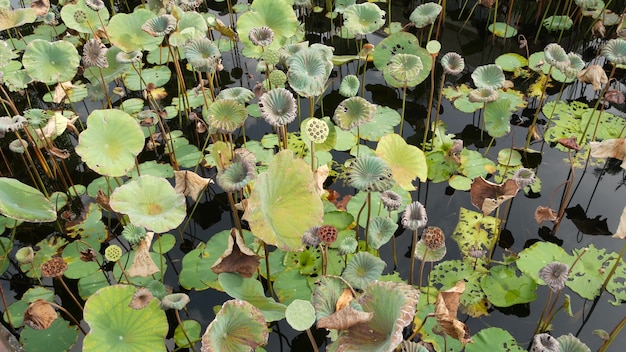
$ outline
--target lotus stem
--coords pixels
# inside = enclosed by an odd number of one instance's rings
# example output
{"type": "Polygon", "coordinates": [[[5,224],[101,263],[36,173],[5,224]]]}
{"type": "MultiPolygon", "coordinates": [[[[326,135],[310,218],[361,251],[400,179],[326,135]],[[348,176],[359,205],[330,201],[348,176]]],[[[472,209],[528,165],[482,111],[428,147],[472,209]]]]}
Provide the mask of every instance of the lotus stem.
{"type": "MultiPolygon", "coordinates": [[[[436,110],[436,114],[434,124],[433,122],[433,127],[436,131],[438,125],[439,117],[440,113],[439,113],[441,105],[442,95],[442,93],[444,86],[446,74],[442,72],[441,80],[439,88],[438,99],[436,110]]],[[[430,145],[431,149],[433,148],[434,138],[431,138],[431,143],[430,145]]]]}
{"type": "MultiPolygon", "coordinates": [[[[462,31],[469,20],[472,16],[474,11],[478,5],[479,3],[479,1],[476,1],[471,9],[469,14],[467,18],[464,22],[462,26],[459,31],[460,32],[462,31]]],[[[465,8],[465,5],[462,7],[465,8]]],[[[459,18],[460,20],[460,16],[459,14],[459,18]]],[[[461,12],[462,13],[463,9],[461,12]]]]}
{"type": "Polygon", "coordinates": [[[271,297],[276,297],[274,292],[270,274],[271,274],[270,270],[269,257],[269,253],[268,247],[265,241],[261,241],[263,245],[264,253],[266,268],[266,276],[269,293],[270,293],[271,297]]]}
{"type": "MultiPolygon", "coordinates": [[[[403,136],[403,129],[405,112],[406,104],[406,95],[407,85],[405,84],[404,83],[403,90],[402,106],[401,115],[400,129],[399,132],[400,136],[403,136]]],[[[427,129],[427,126],[424,128],[427,129]]]]}
{"type": "Polygon", "coordinates": [[[607,348],[611,345],[615,338],[624,327],[626,324],[626,316],[624,316],[611,332],[608,339],[604,341],[598,350],[598,352],[602,352],[607,351],[607,348]]]}
{"type": "MultiPolygon", "coordinates": [[[[548,71],[547,76],[547,80],[544,86],[543,85],[542,93],[539,100],[536,111],[533,117],[533,121],[529,127],[529,129],[536,125],[539,113],[543,105],[544,100],[546,95],[546,86],[550,83],[551,77],[551,73],[553,67],[555,67],[551,65],[548,71]]],[[[526,140],[525,149],[529,147],[532,134],[530,133],[529,132],[526,140]]]]}
{"type": "Polygon", "coordinates": [[[321,247],[322,255],[322,275],[325,276],[326,276],[327,272],[328,260],[328,249],[326,245],[322,242],[319,246],[321,247]]]}
{"type": "Polygon", "coordinates": [[[313,351],[315,352],[319,352],[317,344],[311,331],[310,328],[307,328],[306,333],[307,331],[307,336],[308,336],[312,346],[313,351]]]}
{"type": "Polygon", "coordinates": [[[557,217],[557,220],[552,230],[552,234],[556,234],[561,222],[566,207],[569,202],[569,198],[572,185],[575,177],[575,173],[571,154],[571,150],[568,149],[568,157],[570,165],[570,174],[567,181],[566,180],[567,185],[565,191],[564,196],[561,203],[557,217]]]}
{"type": "MultiPolygon", "coordinates": [[[[543,25],[543,21],[544,21],[547,15],[549,9],[549,5],[544,12],[541,20],[538,26],[537,33],[536,32],[534,43],[536,44],[538,41],[540,32],[543,25]]],[[[561,6],[561,0],[559,0],[555,8],[555,13],[556,15],[556,10],[560,8],[561,6]]],[[[551,25],[554,20],[554,18],[553,18],[551,23],[551,25]]]]}
{"type": "MultiPolygon", "coordinates": [[[[501,232],[499,226],[497,226],[496,229],[496,233],[494,233],[494,238],[492,243],[489,249],[488,257],[486,257],[487,261],[487,265],[490,266],[492,257],[494,253],[496,247],[499,241],[501,232]]],[[[495,216],[499,221],[499,217],[500,207],[497,207],[495,216]]]]}
{"type": "Polygon", "coordinates": [[[311,171],[314,172],[315,172],[316,166],[315,168],[314,146],[314,142],[312,141],[310,142],[311,160],[311,171]]]}
{"type": "Polygon", "coordinates": [[[420,265],[418,287],[418,291],[421,291],[421,288],[423,271],[425,264],[425,260],[429,250],[427,247],[422,258],[420,265]]]}
{"type": "Polygon", "coordinates": [[[369,248],[369,242],[368,237],[370,220],[371,216],[371,192],[367,192],[367,219],[365,229],[365,251],[367,252],[369,248]]]}
{"type": "MultiPolygon", "coordinates": [[[[484,156],[485,158],[488,153],[491,147],[492,147],[495,140],[496,139],[492,136],[488,145],[484,153],[483,154],[483,158],[484,156]]],[[[484,119],[483,120],[484,122],[484,119]]]]}
{"type": "MultiPolygon", "coordinates": [[[[394,266],[394,270],[398,267],[397,263],[396,248],[396,244],[395,235],[392,235],[391,239],[392,247],[393,260],[394,266]]],[[[389,218],[391,218],[391,212],[389,212],[389,218]]]]}
{"type": "Polygon", "coordinates": [[[83,306],[81,305],[76,297],[69,288],[66,284],[64,280],[62,275],[56,277],[61,283],[74,302],[80,309],[82,312],[83,310],[83,306]]]}
{"type": "MultiPolygon", "coordinates": [[[[3,289],[2,285],[0,285],[0,296],[1,296],[4,308],[4,310],[6,313],[8,323],[13,327],[13,324],[11,319],[11,315],[8,309],[8,305],[6,299],[3,289]]],[[[2,265],[4,263],[4,259],[3,257],[3,261],[2,265]]],[[[6,258],[6,254],[4,257],[6,258]]]]}
{"type": "MultiPolygon", "coordinates": [[[[123,275],[126,280],[126,281],[129,285],[131,282],[123,266],[119,260],[118,259],[117,263],[120,268],[123,275]]],[[[120,281],[120,280],[118,280],[118,284],[120,281]]],[[[121,277],[119,278],[121,279],[121,277]]]]}
{"type": "MultiPolygon", "coordinates": [[[[599,105],[607,91],[609,86],[608,82],[603,88],[596,102],[592,111],[592,115],[588,121],[583,132],[580,137],[579,144],[581,144],[584,137],[585,136],[592,118],[599,105]]],[[[595,127],[591,140],[594,140],[596,135],[597,129],[600,123],[600,119],[604,110],[605,103],[601,108],[598,116],[598,120],[595,127]]],[[[616,65],[612,65],[612,69],[609,76],[608,81],[610,83],[613,78],[614,74],[616,70],[616,65]]]]}
{"type": "Polygon", "coordinates": [[[68,311],[63,307],[53,302],[46,302],[48,303],[52,306],[64,312],[81,331],[86,337],[87,333],[74,316],[68,311]]]}
{"type": "Polygon", "coordinates": [[[184,335],[186,340],[187,340],[192,351],[196,352],[193,341],[190,338],[184,326],[180,317],[179,311],[176,309],[174,309],[174,312],[178,323],[184,335]]]}
{"type": "Polygon", "coordinates": [[[418,235],[417,230],[413,230],[413,235],[411,248],[410,257],[410,266],[409,281],[409,285],[413,285],[413,278],[415,261],[414,254],[418,235]]]}
{"type": "Polygon", "coordinates": [[[426,140],[428,136],[428,132],[431,130],[430,125],[432,110],[432,106],[434,95],[435,83],[435,79],[434,75],[435,71],[435,61],[436,55],[431,55],[431,71],[430,75],[431,79],[431,87],[430,91],[428,104],[427,119],[425,125],[422,147],[425,148],[426,144],[426,140]]]}

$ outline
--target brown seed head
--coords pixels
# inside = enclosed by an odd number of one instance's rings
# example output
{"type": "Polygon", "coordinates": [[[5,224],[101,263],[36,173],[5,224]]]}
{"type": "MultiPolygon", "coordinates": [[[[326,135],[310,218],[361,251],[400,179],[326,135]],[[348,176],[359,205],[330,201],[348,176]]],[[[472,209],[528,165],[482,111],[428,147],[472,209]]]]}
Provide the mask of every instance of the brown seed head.
{"type": "Polygon", "coordinates": [[[338,232],[337,228],[332,225],[323,225],[318,229],[317,234],[321,240],[327,244],[330,244],[336,241],[338,233],[338,232]]]}
{"type": "Polygon", "coordinates": [[[421,241],[427,246],[429,250],[437,250],[445,246],[445,237],[443,231],[439,227],[429,226],[424,230],[422,234],[421,241]]]}
{"type": "Polygon", "coordinates": [[[67,268],[67,264],[65,262],[62,257],[53,257],[46,262],[42,264],[41,269],[43,277],[61,277],[67,268]]]}

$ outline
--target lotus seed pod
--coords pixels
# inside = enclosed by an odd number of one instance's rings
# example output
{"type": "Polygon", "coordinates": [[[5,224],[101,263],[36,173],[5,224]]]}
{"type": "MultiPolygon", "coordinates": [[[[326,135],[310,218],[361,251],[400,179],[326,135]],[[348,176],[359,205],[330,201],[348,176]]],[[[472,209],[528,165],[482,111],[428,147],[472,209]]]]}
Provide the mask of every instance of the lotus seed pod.
{"type": "Polygon", "coordinates": [[[80,24],[80,23],[84,23],[87,19],[87,15],[84,11],[80,10],[76,10],[73,17],[76,22],[80,24]]]}
{"type": "Polygon", "coordinates": [[[327,138],[329,134],[329,128],[327,124],[322,120],[315,118],[311,118],[307,123],[305,127],[305,132],[308,138],[315,143],[323,143],[327,138]]]}
{"type": "Polygon", "coordinates": [[[53,257],[46,262],[42,264],[41,269],[42,275],[45,277],[61,277],[67,268],[67,264],[65,262],[62,257],[53,257]]]}
{"type": "Polygon", "coordinates": [[[24,247],[19,249],[16,253],[15,256],[18,263],[23,264],[27,264],[32,262],[35,253],[32,247],[28,246],[29,247],[24,247]]]}
{"type": "Polygon", "coordinates": [[[269,74],[268,78],[272,86],[274,86],[283,87],[286,81],[287,81],[287,77],[285,73],[282,71],[278,70],[274,70],[269,74]]]}
{"type": "Polygon", "coordinates": [[[268,64],[273,65],[278,64],[280,61],[280,53],[275,49],[266,49],[263,54],[262,57],[264,61],[268,64]]]}
{"type": "Polygon", "coordinates": [[[445,246],[445,237],[443,231],[439,227],[429,226],[423,231],[421,239],[428,249],[434,251],[439,249],[445,246]]]}
{"type": "Polygon", "coordinates": [[[117,245],[111,245],[105,249],[105,258],[109,261],[113,262],[117,261],[121,258],[123,253],[121,248],[117,245]]]}
{"type": "Polygon", "coordinates": [[[332,225],[323,225],[318,229],[317,233],[320,239],[327,244],[330,244],[336,241],[338,233],[338,232],[337,228],[332,225]]]}

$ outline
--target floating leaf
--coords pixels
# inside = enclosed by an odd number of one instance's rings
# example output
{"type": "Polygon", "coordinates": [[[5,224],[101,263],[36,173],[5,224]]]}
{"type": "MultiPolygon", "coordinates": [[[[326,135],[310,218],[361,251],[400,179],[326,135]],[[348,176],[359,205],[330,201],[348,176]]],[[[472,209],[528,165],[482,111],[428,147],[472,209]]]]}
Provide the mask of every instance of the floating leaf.
{"type": "Polygon", "coordinates": [[[484,215],[488,215],[494,210],[507,200],[513,198],[519,190],[519,188],[514,180],[510,179],[502,184],[496,184],[486,180],[482,177],[478,177],[473,181],[470,192],[472,204],[483,212],[484,215]]]}
{"type": "Polygon", "coordinates": [[[186,216],[186,209],[184,196],[176,192],[166,179],[145,175],[131,181],[118,188],[111,194],[110,201],[110,205],[114,210],[128,215],[132,223],[138,226],[142,226],[149,230],[160,233],[166,232],[179,226],[186,216]]]}
{"type": "Polygon", "coordinates": [[[459,220],[451,238],[455,240],[458,243],[464,258],[469,257],[469,252],[472,246],[480,248],[491,248],[495,231],[497,231],[499,222],[497,218],[489,216],[482,216],[484,215],[464,208],[461,208],[459,215],[459,220]]]}
{"type": "Polygon", "coordinates": [[[505,23],[501,22],[495,22],[497,23],[493,23],[488,26],[488,30],[494,34],[495,36],[503,38],[510,38],[516,36],[518,32],[516,28],[505,23]]]}
{"type": "Polygon", "coordinates": [[[163,37],[153,37],[140,28],[148,21],[157,16],[148,9],[138,8],[129,14],[125,13],[118,13],[111,17],[107,30],[112,44],[128,53],[134,51],[150,51],[155,49],[163,42],[163,37]]]}
{"type": "Polygon", "coordinates": [[[51,202],[38,190],[15,179],[3,177],[0,177],[0,213],[5,216],[12,219],[36,223],[55,221],[57,217],[55,209],[51,202]]]}
{"type": "Polygon", "coordinates": [[[395,87],[403,87],[406,82],[401,82],[391,76],[388,71],[387,65],[395,54],[406,54],[417,55],[422,61],[423,67],[417,79],[410,82],[406,86],[412,86],[420,84],[429,76],[432,65],[432,60],[428,51],[420,46],[417,38],[412,34],[405,32],[398,32],[390,35],[378,43],[374,51],[373,57],[373,61],[377,69],[382,71],[386,82],[395,87]]]}
{"type": "Polygon", "coordinates": [[[315,312],[314,308],[309,301],[305,300],[301,300],[297,299],[290,303],[285,312],[285,316],[288,323],[291,327],[298,331],[304,331],[310,328],[314,324],[316,319],[315,312]]]}
{"type": "Polygon", "coordinates": [[[481,286],[490,302],[496,306],[501,307],[509,307],[516,304],[528,303],[534,301],[537,297],[536,292],[537,283],[531,278],[524,275],[518,276],[514,268],[503,265],[497,265],[490,268],[488,275],[483,277],[481,281],[481,286]]]}
{"type": "Polygon", "coordinates": [[[286,250],[290,250],[302,248],[301,238],[305,231],[322,223],[323,211],[323,205],[314,188],[313,175],[309,167],[303,160],[295,158],[291,150],[284,150],[275,155],[270,164],[268,171],[259,174],[247,205],[243,219],[249,222],[252,231],[254,235],[269,244],[276,245],[286,250]]]}
{"type": "Polygon", "coordinates": [[[71,349],[76,342],[78,334],[76,326],[72,325],[67,321],[63,319],[56,319],[51,326],[43,330],[34,329],[29,326],[25,326],[23,331],[21,332],[20,341],[27,351],[46,351],[50,352],[57,351],[66,351],[71,349]]]}
{"type": "Polygon", "coordinates": [[[228,246],[225,251],[211,268],[217,274],[224,272],[237,273],[247,278],[251,278],[256,272],[259,265],[259,256],[246,246],[242,236],[236,228],[231,228],[230,235],[228,241],[228,246]]]}
{"type": "Polygon", "coordinates": [[[386,135],[380,139],[376,151],[376,155],[385,160],[392,170],[392,175],[401,188],[408,190],[414,190],[415,188],[412,184],[413,180],[419,177],[422,182],[426,182],[428,170],[424,153],[420,149],[415,146],[407,144],[402,137],[394,133],[386,135]]]}
{"type": "Polygon", "coordinates": [[[480,352],[490,350],[494,350],[510,352],[524,352],[526,350],[518,346],[517,342],[513,336],[507,331],[496,327],[484,328],[472,337],[473,343],[465,346],[465,351],[470,352],[480,352]]]}
{"type": "Polygon", "coordinates": [[[249,278],[244,278],[238,274],[228,273],[221,273],[218,277],[222,288],[232,297],[237,299],[244,300],[248,302],[260,310],[267,321],[270,322],[283,319],[285,315],[286,306],[280,303],[276,302],[271,298],[265,296],[263,286],[257,279],[249,278]]]}
{"type": "Polygon", "coordinates": [[[545,28],[550,31],[569,30],[573,25],[573,20],[569,16],[563,15],[558,15],[556,16],[551,16],[544,19],[542,23],[545,28]]]}
{"type": "Polygon", "coordinates": [[[251,57],[258,57],[262,52],[261,46],[255,46],[248,37],[249,32],[255,27],[268,26],[274,33],[274,39],[270,45],[264,48],[265,50],[272,49],[278,49],[286,43],[287,39],[295,35],[298,28],[299,22],[290,2],[283,0],[254,0],[249,11],[244,13],[238,18],[236,26],[239,37],[245,48],[244,55],[251,57]]]}
{"type": "Polygon", "coordinates": [[[151,300],[147,306],[139,311],[128,306],[136,290],[134,286],[114,285],[99,290],[88,299],[84,308],[84,320],[89,324],[90,330],[84,340],[83,348],[90,351],[122,351],[126,350],[141,351],[166,351],[164,340],[168,330],[167,318],[164,311],[160,309],[158,300],[151,300]],[[145,328],[148,323],[150,328],[145,328]]]}
{"type": "Polygon", "coordinates": [[[77,51],[73,45],[66,41],[60,41],[50,42],[39,39],[29,42],[23,56],[22,63],[29,76],[38,81],[48,84],[52,84],[69,81],[75,76],[80,62],[80,57],[77,51]]]}
{"type": "Polygon", "coordinates": [[[254,350],[258,347],[267,343],[268,333],[266,326],[266,321],[260,311],[248,302],[240,300],[230,300],[225,302],[213,321],[210,323],[202,337],[202,351],[211,352],[245,352],[254,350]]]}
{"type": "Polygon", "coordinates": [[[79,135],[79,142],[75,150],[91,168],[103,175],[118,177],[123,176],[135,165],[135,158],[143,148],[144,142],[143,132],[134,118],[120,110],[109,109],[105,110],[95,110],[88,116],[87,121],[88,128],[79,135]]]}

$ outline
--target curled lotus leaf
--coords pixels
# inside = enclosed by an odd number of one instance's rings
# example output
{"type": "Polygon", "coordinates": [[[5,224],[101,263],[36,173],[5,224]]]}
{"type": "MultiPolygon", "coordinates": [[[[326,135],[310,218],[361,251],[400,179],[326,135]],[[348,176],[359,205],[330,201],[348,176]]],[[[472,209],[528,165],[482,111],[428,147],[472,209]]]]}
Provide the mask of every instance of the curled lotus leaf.
{"type": "Polygon", "coordinates": [[[324,50],[319,49],[329,48],[323,45],[317,45],[299,51],[287,60],[288,69],[287,76],[290,85],[296,93],[303,97],[319,96],[323,93],[326,87],[326,82],[332,70],[333,66],[331,59],[332,57],[332,49],[324,50]]]}
{"type": "Polygon", "coordinates": [[[132,350],[137,351],[166,351],[164,340],[168,330],[168,322],[164,311],[160,308],[158,300],[152,300],[143,308],[138,310],[128,307],[137,289],[133,286],[121,285],[114,285],[102,288],[92,295],[85,304],[84,311],[84,320],[89,324],[90,330],[85,337],[83,347],[86,350],[99,352],[132,350]],[[150,328],[145,328],[148,323],[150,328]]]}
{"type": "Polygon", "coordinates": [[[376,106],[365,99],[361,97],[355,96],[344,100],[338,105],[333,116],[333,119],[338,126],[343,130],[348,131],[355,127],[359,126],[372,120],[376,113],[376,106]]]}
{"type": "Polygon", "coordinates": [[[231,100],[217,100],[209,106],[205,120],[209,126],[216,129],[221,132],[230,133],[234,132],[239,127],[243,124],[247,116],[247,110],[243,105],[235,100],[231,100]]]}
{"type": "Polygon", "coordinates": [[[225,272],[239,273],[242,277],[250,278],[255,274],[259,265],[259,256],[254,253],[251,249],[247,247],[241,234],[236,228],[232,228],[228,240],[228,244],[226,249],[224,252],[211,268],[214,273],[218,274],[225,272]]]}
{"type": "Polygon", "coordinates": [[[429,3],[424,3],[416,7],[409,16],[409,20],[418,28],[422,28],[427,26],[433,24],[439,15],[442,9],[442,6],[436,3],[432,2],[427,2],[429,3]]]}
{"type": "Polygon", "coordinates": [[[466,325],[457,318],[457,311],[459,306],[461,294],[465,291],[465,281],[460,280],[455,286],[447,290],[439,292],[435,306],[435,316],[438,323],[447,335],[462,342],[463,345],[471,341],[469,330],[466,325]]]}
{"type": "Polygon", "coordinates": [[[591,352],[591,350],[586,344],[581,341],[576,337],[570,333],[570,334],[560,336],[556,339],[559,343],[560,351],[577,352],[591,352]]]}
{"type": "Polygon", "coordinates": [[[412,86],[418,81],[420,72],[423,68],[422,61],[419,56],[411,54],[395,54],[391,59],[387,66],[387,70],[390,76],[399,81],[402,82],[408,86],[412,86]]]}
{"type": "Polygon", "coordinates": [[[4,31],[11,28],[19,27],[25,24],[35,22],[37,15],[35,11],[31,8],[20,8],[15,10],[5,9],[0,9],[0,30],[4,31]]]}
{"type": "Polygon", "coordinates": [[[355,34],[369,34],[381,28],[385,22],[384,17],[386,12],[382,10],[375,3],[365,2],[367,3],[354,4],[347,7],[343,13],[344,19],[344,27],[355,34]]]}
{"type": "Polygon", "coordinates": [[[149,230],[159,233],[163,233],[175,228],[182,223],[186,215],[185,199],[183,195],[176,192],[166,179],[149,175],[143,175],[117,188],[111,195],[109,204],[113,210],[128,215],[132,223],[138,226],[142,226],[149,230]]]}
{"type": "Polygon", "coordinates": [[[375,217],[370,220],[370,231],[369,236],[370,243],[372,248],[378,249],[389,241],[398,227],[398,224],[394,223],[389,217],[382,217],[378,216],[380,217],[375,217]]]}
{"type": "Polygon", "coordinates": [[[125,112],[117,109],[108,109],[106,110],[95,110],[87,117],[87,124],[88,128],[79,135],[79,142],[76,147],[76,151],[87,165],[102,175],[117,177],[124,176],[135,164],[135,158],[144,147],[144,134],[135,119],[125,112]]]}
{"type": "Polygon", "coordinates": [[[109,36],[112,44],[126,52],[130,52],[140,50],[150,51],[156,49],[161,43],[164,37],[154,37],[142,30],[142,26],[149,20],[157,16],[147,9],[138,8],[133,12],[129,14],[123,13],[118,13],[111,17],[108,27],[109,36]]]}
{"type": "Polygon", "coordinates": [[[360,86],[360,82],[359,78],[355,75],[348,75],[343,78],[339,88],[339,92],[342,96],[347,97],[353,97],[357,95],[360,86]]]}
{"type": "Polygon", "coordinates": [[[253,92],[247,88],[241,87],[233,87],[222,90],[217,96],[217,99],[234,100],[242,104],[246,103],[251,100],[255,97],[253,92]]]}
{"type": "Polygon", "coordinates": [[[352,257],[341,276],[354,287],[360,289],[364,289],[369,283],[378,279],[382,273],[386,264],[383,260],[373,255],[366,252],[359,252],[352,257]]]}
{"type": "Polygon", "coordinates": [[[609,61],[616,65],[621,64],[621,65],[626,64],[626,40],[619,38],[615,39],[612,39],[608,41],[602,49],[602,55],[606,57],[609,61]]]}
{"type": "Polygon", "coordinates": [[[449,52],[444,55],[441,59],[441,64],[446,74],[454,74],[452,75],[460,74],[464,70],[465,66],[465,62],[463,57],[459,54],[455,52],[449,52]]]}
{"type": "Polygon", "coordinates": [[[35,80],[48,84],[70,81],[76,74],[80,61],[80,56],[74,46],[70,43],[66,41],[62,41],[50,42],[46,40],[39,39],[35,39],[28,44],[25,50],[22,61],[27,74],[35,80]]]}
{"type": "Polygon", "coordinates": [[[471,76],[475,86],[478,88],[486,88],[497,89],[503,87],[505,79],[504,73],[500,67],[494,64],[487,64],[489,65],[478,66],[474,71],[471,76]]]}
{"type": "Polygon", "coordinates": [[[577,78],[582,82],[592,84],[594,90],[598,90],[602,89],[602,85],[608,83],[608,78],[605,71],[599,64],[593,64],[583,69],[577,74],[577,78]]]}
{"type": "Polygon", "coordinates": [[[554,31],[569,30],[573,25],[573,20],[569,16],[563,15],[554,15],[556,16],[551,16],[543,20],[542,25],[549,31],[554,31]]]}
{"type": "Polygon", "coordinates": [[[373,312],[364,312],[360,306],[355,301],[351,301],[350,305],[335,312],[329,316],[321,318],[317,322],[317,327],[321,328],[341,330],[345,330],[357,324],[369,322],[373,317],[373,312]],[[358,306],[358,310],[353,306],[358,306]]]}
{"type": "Polygon", "coordinates": [[[470,190],[471,200],[473,205],[482,211],[485,216],[489,214],[507,200],[512,198],[518,193],[519,189],[515,181],[511,179],[508,180],[502,184],[497,184],[486,180],[482,177],[477,177],[473,182],[470,190]]]}
{"type": "Polygon", "coordinates": [[[202,337],[201,352],[240,352],[253,351],[258,347],[266,344],[268,339],[268,331],[266,327],[266,321],[262,313],[254,305],[242,300],[229,300],[223,304],[221,309],[216,315],[214,320],[210,323],[202,337]]]}
{"type": "Polygon", "coordinates": [[[394,351],[403,339],[402,330],[413,320],[419,296],[419,292],[411,286],[403,283],[375,281],[366,287],[363,294],[359,297],[358,302],[362,307],[364,312],[373,312],[373,318],[366,323],[358,324],[340,332],[337,340],[327,347],[329,352],[347,351],[388,352],[394,351]]]}

